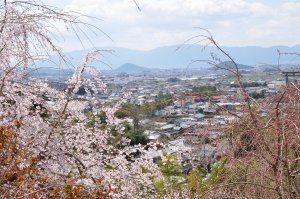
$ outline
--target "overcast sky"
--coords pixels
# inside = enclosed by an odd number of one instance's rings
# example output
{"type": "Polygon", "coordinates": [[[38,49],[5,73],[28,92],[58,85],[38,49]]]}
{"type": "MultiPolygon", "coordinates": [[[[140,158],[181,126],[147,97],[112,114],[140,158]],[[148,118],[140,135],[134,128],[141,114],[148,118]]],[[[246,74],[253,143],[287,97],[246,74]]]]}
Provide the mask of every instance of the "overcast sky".
{"type": "MultiPolygon", "coordinates": [[[[279,45],[284,45],[291,46],[300,44],[300,0],[263,0],[259,1],[253,0],[136,0],[142,10],[140,12],[131,0],[46,0],[47,4],[55,5],[66,10],[78,11],[82,13],[102,19],[102,21],[98,20],[91,21],[109,35],[115,42],[111,42],[107,37],[101,34],[97,36],[89,35],[95,46],[103,46],[122,47],[146,50],[161,46],[182,43],[187,39],[200,33],[195,27],[200,27],[205,28],[211,31],[217,41],[224,46],[261,46],[265,47],[279,45]]],[[[82,49],[80,42],[76,41],[75,37],[67,36],[66,41],[63,45],[69,50],[82,49]]]]}

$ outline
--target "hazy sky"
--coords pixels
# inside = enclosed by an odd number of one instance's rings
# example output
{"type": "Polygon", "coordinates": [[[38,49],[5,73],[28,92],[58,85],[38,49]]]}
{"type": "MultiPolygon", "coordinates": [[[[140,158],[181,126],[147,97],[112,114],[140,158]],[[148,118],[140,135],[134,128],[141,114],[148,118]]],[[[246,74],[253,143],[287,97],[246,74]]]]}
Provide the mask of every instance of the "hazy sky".
{"type": "MultiPolygon", "coordinates": [[[[147,50],[159,46],[176,44],[184,42],[187,39],[200,33],[201,32],[193,27],[200,27],[205,28],[211,31],[216,39],[221,45],[230,46],[247,46],[251,45],[260,46],[264,46],[285,45],[292,46],[300,43],[300,0],[264,0],[259,1],[253,0],[136,0],[142,11],[138,10],[132,0],[44,0],[49,4],[55,5],[61,8],[68,10],[78,11],[84,14],[100,18],[101,20],[92,20],[91,23],[93,23],[107,33],[115,41],[112,42],[101,34],[97,36],[89,35],[95,46],[113,46],[147,50]]],[[[68,50],[83,49],[75,37],[68,36],[64,45],[68,50]]]]}

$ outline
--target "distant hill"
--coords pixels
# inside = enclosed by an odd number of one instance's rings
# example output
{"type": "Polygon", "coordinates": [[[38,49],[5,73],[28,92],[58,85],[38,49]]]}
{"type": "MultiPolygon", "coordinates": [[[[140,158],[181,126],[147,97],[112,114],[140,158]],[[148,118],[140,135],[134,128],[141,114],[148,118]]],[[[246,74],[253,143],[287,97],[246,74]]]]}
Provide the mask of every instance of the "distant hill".
{"type": "Polygon", "coordinates": [[[118,68],[114,70],[115,72],[130,73],[139,73],[144,72],[151,71],[151,69],[144,67],[142,67],[132,63],[126,63],[122,65],[118,68]]]}
{"type": "MultiPolygon", "coordinates": [[[[221,68],[225,68],[229,67],[230,68],[234,68],[234,65],[232,61],[226,61],[224,62],[219,64],[215,67],[210,68],[213,69],[215,69],[219,67],[221,68]]],[[[247,65],[237,63],[238,68],[242,70],[251,70],[255,68],[255,67],[247,65]]]]}
{"type": "Polygon", "coordinates": [[[60,77],[65,76],[69,76],[73,74],[73,70],[72,70],[69,68],[56,68],[50,67],[52,68],[46,67],[42,67],[38,68],[30,68],[28,72],[28,75],[40,77],[38,76],[58,76],[60,77]]]}
{"type": "MultiPolygon", "coordinates": [[[[148,69],[157,68],[163,69],[180,68],[185,68],[189,66],[189,68],[209,68],[210,66],[204,62],[196,62],[190,66],[189,64],[194,60],[211,60],[211,52],[215,54],[223,61],[230,61],[214,47],[206,47],[203,51],[203,46],[197,45],[184,45],[179,49],[177,47],[181,45],[174,45],[172,46],[165,46],[145,51],[122,48],[99,47],[98,49],[113,50],[113,54],[108,53],[103,55],[103,60],[107,65],[100,62],[92,63],[102,70],[109,70],[116,69],[120,66],[126,63],[133,63],[139,66],[147,67],[148,69]]],[[[233,57],[236,62],[244,65],[253,66],[265,64],[273,65],[277,65],[278,54],[277,50],[284,52],[300,52],[300,44],[292,47],[282,46],[275,46],[266,48],[254,46],[242,47],[223,47],[224,50],[233,57]]],[[[87,49],[83,51],[75,51],[67,53],[67,55],[74,66],[77,66],[88,51],[87,49]]],[[[289,56],[281,56],[280,60],[282,64],[300,64],[300,57],[297,58],[289,56]]],[[[45,63],[41,66],[51,67],[54,64],[51,62],[45,63]]],[[[52,57],[52,62],[58,62],[58,55],[52,57]]]]}

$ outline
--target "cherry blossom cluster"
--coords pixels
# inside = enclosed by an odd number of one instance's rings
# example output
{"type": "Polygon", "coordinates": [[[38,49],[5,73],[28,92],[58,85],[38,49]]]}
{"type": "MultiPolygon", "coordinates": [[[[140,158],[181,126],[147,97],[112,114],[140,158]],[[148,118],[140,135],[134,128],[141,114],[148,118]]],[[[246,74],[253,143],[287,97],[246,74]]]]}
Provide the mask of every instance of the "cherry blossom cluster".
{"type": "MultiPolygon", "coordinates": [[[[0,41],[0,110],[1,126],[6,126],[16,133],[16,141],[19,147],[26,152],[28,159],[34,157],[38,171],[48,178],[49,185],[54,186],[72,181],[73,183],[95,188],[99,186],[97,182],[101,181],[101,187],[111,187],[110,195],[116,198],[140,198],[154,192],[153,177],[161,175],[159,168],[153,161],[153,153],[157,152],[154,145],[149,145],[146,150],[144,146],[129,146],[124,139],[125,146],[121,149],[117,149],[108,142],[111,137],[110,124],[115,124],[114,112],[120,104],[122,100],[112,107],[105,108],[98,106],[102,102],[96,97],[101,92],[106,92],[106,86],[100,78],[100,72],[94,67],[89,66],[90,62],[97,58],[100,52],[96,50],[87,54],[79,66],[75,68],[72,76],[66,82],[67,86],[64,90],[60,91],[49,86],[48,82],[42,79],[30,76],[30,71],[37,69],[39,61],[54,53],[59,53],[61,60],[66,61],[66,58],[57,46],[51,40],[51,33],[45,24],[50,21],[59,21],[70,27],[75,24],[80,23],[75,16],[38,3],[34,1],[4,1],[1,10],[0,41]],[[95,120],[92,127],[87,125],[90,121],[86,111],[89,107],[93,109],[88,111],[94,115],[101,111],[106,111],[108,125],[104,127],[99,120],[95,120]],[[76,94],[81,85],[85,88],[87,95],[81,97],[76,94]],[[142,168],[148,168],[149,172],[144,172],[142,168]],[[13,125],[16,121],[19,125],[13,125]]],[[[15,193],[11,190],[12,198],[16,194],[30,194],[30,191],[35,191],[42,196],[48,197],[46,188],[40,192],[36,191],[42,188],[37,184],[30,190],[20,187],[15,193]]],[[[20,170],[29,166],[28,160],[18,166],[20,170]]]]}

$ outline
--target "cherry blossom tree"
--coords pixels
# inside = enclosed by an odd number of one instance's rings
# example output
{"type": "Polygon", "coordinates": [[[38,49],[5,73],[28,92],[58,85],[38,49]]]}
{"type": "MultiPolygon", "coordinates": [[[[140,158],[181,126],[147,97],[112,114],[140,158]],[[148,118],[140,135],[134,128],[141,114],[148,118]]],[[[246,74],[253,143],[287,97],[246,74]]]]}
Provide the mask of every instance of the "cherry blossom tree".
{"type": "Polygon", "coordinates": [[[106,88],[100,77],[100,72],[88,63],[102,55],[100,50],[95,50],[87,54],[79,66],[74,68],[74,73],[67,82],[67,86],[62,92],[50,87],[47,81],[27,75],[34,64],[38,64],[40,60],[46,59],[54,53],[57,53],[62,61],[67,62],[67,58],[53,40],[51,35],[55,29],[55,23],[63,23],[67,29],[76,34],[80,26],[98,29],[92,25],[81,21],[78,13],[65,12],[56,8],[42,4],[37,1],[13,1],[4,0],[1,5],[0,48],[0,93],[1,143],[0,147],[1,153],[1,192],[6,197],[26,198],[37,197],[62,197],[105,198],[109,196],[116,198],[139,198],[153,192],[154,188],[152,181],[153,176],[161,176],[158,166],[153,163],[151,153],[156,152],[155,146],[148,145],[147,149],[140,146],[125,146],[121,149],[117,149],[108,143],[110,136],[110,130],[109,125],[104,129],[99,118],[96,118],[92,127],[88,126],[89,119],[83,111],[91,104],[93,108],[92,114],[97,115],[101,110],[106,112],[108,124],[114,124],[113,114],[119,104],[103,109],[96,96],[100,90],[105,92],[106,88]],[[84,85],[88,94],[84,97],[75,95],[79,88],[84,85]],[[151,168],[151,172],[144,172],[142,168],[151,168]]]}

